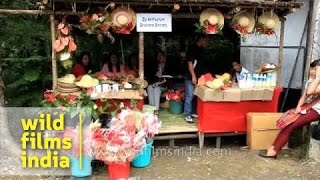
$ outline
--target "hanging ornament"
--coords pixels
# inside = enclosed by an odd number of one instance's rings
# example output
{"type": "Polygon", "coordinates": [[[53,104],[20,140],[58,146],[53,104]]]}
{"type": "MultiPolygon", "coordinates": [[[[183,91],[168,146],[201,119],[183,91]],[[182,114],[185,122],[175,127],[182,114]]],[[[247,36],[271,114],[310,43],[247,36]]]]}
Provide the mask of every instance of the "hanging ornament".
{"type": "Polygon", "coordinates": [[[172,12],[176,12],[176,11],[180,10],[180,5],[176,3],[175,3],[173,7],[173,8],[172,12]]]}

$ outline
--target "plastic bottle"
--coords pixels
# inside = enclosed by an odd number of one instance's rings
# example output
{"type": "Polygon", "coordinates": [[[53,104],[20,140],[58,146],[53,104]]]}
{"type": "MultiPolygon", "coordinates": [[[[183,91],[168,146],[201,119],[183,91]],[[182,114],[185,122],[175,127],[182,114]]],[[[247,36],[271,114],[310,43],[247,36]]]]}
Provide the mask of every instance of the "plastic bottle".
{"type": "Polygon", "coordinates": [[[267,75],[265,73],[263,76],[262,87],[266,87],[267,85],[267,75]]]}
{"type": "Polygon", "coordinates": [[[273,74],[269,73],[267,75],[267,87],[270,87],[272,83],[272,75],[273,74]]]}
{"type": "Polygon", "coordinates": [[[272,78],[271,82],[271,86],[274,87],[276,86],[277,80],[277,76],[276,72],[273,72],[271,76],[272,76],[271,80],[272,78]]]}
{"type": "Polygon", "coordinates": [[[261,87],[262,85],[263,79],[263,75],[261,74],[259,75],[258,76],[257,87],[261,87]]]}
{"type": "Polygon", "coordinates": [[[258,74],[255,74],[253,75],[254,87],[257,87],[258,86],[258,82],[259,78],[258,74]]]}

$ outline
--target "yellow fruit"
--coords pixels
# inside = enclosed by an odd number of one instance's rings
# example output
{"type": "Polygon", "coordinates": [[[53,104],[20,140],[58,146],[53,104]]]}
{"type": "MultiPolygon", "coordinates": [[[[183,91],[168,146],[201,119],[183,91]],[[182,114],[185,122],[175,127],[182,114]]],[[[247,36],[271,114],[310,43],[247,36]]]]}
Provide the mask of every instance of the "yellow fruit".
{"type": "Polygon", "coordinates": [[[222,75],[222,79],[225,81],[230,81],[231,79],[231,75],[229,73],[225,73],[222,75]]]}
{"type": "Polygon", "coordinates": [[[224,87],[224,83],[222,79],[215,79],[212,81],[210,81],[205,84],[210,88],[214,89],[218,89],[222,87],[223,85],[224,87]]]}

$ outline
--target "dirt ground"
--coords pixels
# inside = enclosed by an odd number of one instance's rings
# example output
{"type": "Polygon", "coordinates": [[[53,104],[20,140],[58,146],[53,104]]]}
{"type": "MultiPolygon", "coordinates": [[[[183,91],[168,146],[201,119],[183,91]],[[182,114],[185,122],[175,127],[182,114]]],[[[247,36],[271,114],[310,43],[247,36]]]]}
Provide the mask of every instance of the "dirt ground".
{"type": "MultiPolygon", "coordinates": [[[[319,162],[315,162],[299,158],[295,150],[285,150],[276,160],[272,159],[264,159],[257,156],[257,152],[249,150],[240,146],[225,146],[221,149],[215,149],[212,144],[200,150],[194,143],[190,145],[182,146],[171,148],[167,146],[158,146],[154,151],[153,162],[149,167],[143,168],[131,168],[131,180],[178,180],[176,179],[185,180],[266,180],[316,180],[320,179],[320,173],[319,162]]],[[[89,178],[83,178],[81,179],[96,180],[106,180],[108,176],[106,168],[102,166],[97,166],[94,170],[94,175],[89,178]]],[[[58,178],[53,177],[47,178],[42,177],[37,178],[33,177],[14,177],[2,176],[0,179],[46,179],[50,180],[71,179],[79,179],[77,178],[68,177],[58,178]]]]}

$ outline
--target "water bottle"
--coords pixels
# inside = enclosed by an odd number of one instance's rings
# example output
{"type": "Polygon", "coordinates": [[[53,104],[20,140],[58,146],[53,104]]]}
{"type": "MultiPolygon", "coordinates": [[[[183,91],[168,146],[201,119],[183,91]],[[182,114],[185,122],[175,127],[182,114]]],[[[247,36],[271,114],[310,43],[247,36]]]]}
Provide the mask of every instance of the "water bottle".
{"type": "Polygon", "coordinates": [[[253,75],[254,87],[257,87],[258,85],[258,78],[259,80],[258,74],[255,74],[253,75]]]}
{"type": "Polygon", "coordinates": [[[269,73],[267,75],[267,87],[270,87],[272,83],[272,75],[273,74],[269,73]]]}
{"type": "Polygon", "coordinates": [[[253,86],[253,82],[251,73],[250,75],[249,73],[247,77],[247,81],[248,85],[247,83],[248,87],[246,88],[252,88],[253,86]]]}
{"type": "Polygon", "coordinates": [[[266,87],[267,85],[267,75],[265,73],[263,76],[262,87],[266,87]]]}

